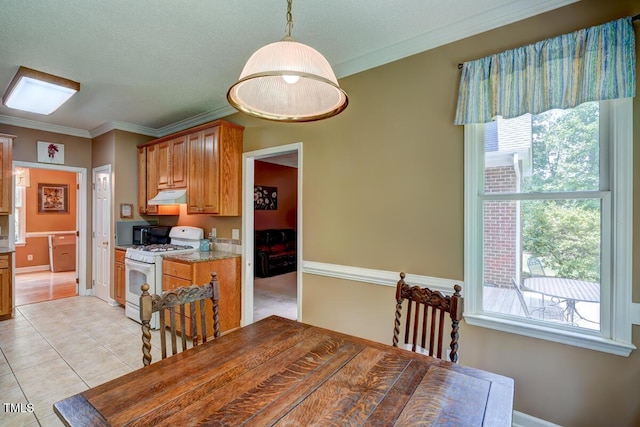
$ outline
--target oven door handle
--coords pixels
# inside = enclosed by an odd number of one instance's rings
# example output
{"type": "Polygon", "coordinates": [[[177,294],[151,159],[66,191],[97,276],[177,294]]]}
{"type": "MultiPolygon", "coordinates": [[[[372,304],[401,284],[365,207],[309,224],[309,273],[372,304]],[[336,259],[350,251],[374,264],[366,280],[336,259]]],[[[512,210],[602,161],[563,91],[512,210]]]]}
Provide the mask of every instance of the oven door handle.
{"type": "Polygon", "coordinates": [[[139,271],[147,273],[152,272],[155,268],[155,264],[142,262],[134,260],[127,258],[125,258],[125,268],[128,267],[136,271],[139,271]]]}

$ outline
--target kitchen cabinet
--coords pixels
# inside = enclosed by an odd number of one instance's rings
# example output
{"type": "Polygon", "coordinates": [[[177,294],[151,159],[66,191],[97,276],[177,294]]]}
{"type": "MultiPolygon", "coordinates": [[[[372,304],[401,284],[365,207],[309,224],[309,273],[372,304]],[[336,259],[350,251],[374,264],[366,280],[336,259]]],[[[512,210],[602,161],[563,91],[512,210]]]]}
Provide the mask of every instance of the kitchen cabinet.
{"type": "Polygon", "coordinates": [[[187,162],[186,136],[181,136],[156,144],[157,152],[157,189],[168,189],[183,188],[187,186],[187,176],[186,172],[187,162]]]}
{"type": "Polygon", "coordinates": [[[13,317],[13,312],[12,267],[12,254],[8,253],[4,254],[0,254],[0,320],[8,319],[13,317]]]}
{"type": "Polygon", "coordinates": [[[202,125],[138,146],[139,210],[140,214],[153,215],[166,214],[179,215],[179,211],[169,210],[167,206],[148,206],[147,201],[157,195],[159,190],[166,189],[187,188],[187,214],[205,214],[219,216],[241,216],[241,204],[243,127],[229,122],[219,120],[202,125]]]}
{"type": "Polygon", "coordinates": [[[138,212],[141,214],[151,215],[158,214],[158,205],[147,205],[147,201],[156,196],[158,191],[157,182],[157,146],[143,146],[138,148],[138,212]]]}
{"type": "Polygon", "coordinates": [[[12,202],[12,150],[13,142],[16,136],[7,134],[0,133],[0,185],[0,215],[7,215],[11,214],[12,202]]]}
{"type": "Polygon", "coordinates": [[[209,127],[190,134],[187,138],[188,158],[187,214],[206,214],[224,216],[241,216],[241,187],[242,183],[241,166],[243,145],[243,127],[227,122],[219,121],[211,123],[209,127]]]}
{"type": "Polygon", "coordinates": [[[126,251],[121,249],[115,249],[114,276],[114,299],[121,305],[125,306],[125,283],[126,279],[125,274],[125,255],[126,251]]]}
{"type": "MultiPolygon", "coordinates": [[[[240,271],[240,257],[230,257],[206,261],[194,262],[187,260],[180,260],[179,257],[168,259],[164,257],[162,265],[162,287],[164,291],[194,284],[202,285],[208,283],[211,279],[211,272],[216,272],[220,287],[219,313],[220,331],[224,332],[240,327],[241,294],[240,271]]],[[[192,313],[188,312],[185,315],[186,336],[191,336],[191,325],[192,313]]],[[[207,329],[212,335],[213,327],[211,316],[206,316],[207,329]]],[[[206,311],[210,314],[212,309],[210,301],[206,301],[206,311]]],[[[176,314],[176,325],[180,328],[179,318],[176,314]]],[[[196,316],[199,316],[199,307],[196,316]]],[[[167,324],[170,319],[166,319],[167,324]]]]}

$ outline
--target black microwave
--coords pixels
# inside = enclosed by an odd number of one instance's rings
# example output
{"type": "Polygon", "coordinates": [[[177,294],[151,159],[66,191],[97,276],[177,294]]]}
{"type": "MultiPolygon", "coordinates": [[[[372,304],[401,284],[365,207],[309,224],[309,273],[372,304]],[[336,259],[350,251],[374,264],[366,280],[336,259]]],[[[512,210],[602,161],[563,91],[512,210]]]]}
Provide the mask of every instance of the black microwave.
{"type": "Polygon", "coordinates": [[[170,243],[169,233],[171,228],[170,226],[152,225],[133,225],[133,233],[132,243],[136,245],[163,244],[170,243]]]}

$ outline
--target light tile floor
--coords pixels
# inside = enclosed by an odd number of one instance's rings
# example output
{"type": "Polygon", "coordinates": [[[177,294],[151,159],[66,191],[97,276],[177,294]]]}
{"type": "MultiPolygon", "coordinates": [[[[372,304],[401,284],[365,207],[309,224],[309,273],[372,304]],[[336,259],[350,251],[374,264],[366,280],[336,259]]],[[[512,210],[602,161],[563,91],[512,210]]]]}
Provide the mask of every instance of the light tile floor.
{"type": "MultiPolygon", "coordinates": [[[[142,367],[141,325],[126,317],[121,307],[113,307],[96,297],[72,297],[17,307],[15,318],[0,322],[0,404],[0,426],[62,426],[52,407],[52,403],[142,367]],[[6,404],[14,404],[13,408],[6,404]],[[31,413],[27,404],[32,408],[31,413]]],[[[154,361],[159,360],[159,331],[152,331],[152,356],[154,361]]]]}
{"type": "MultiPolygon", "coordinates": [[[[16,318],[0,322],[0,405],[0,427],[25,426],[62,426],[52,407],[53,403],[142,367],[141,325],[126,317],[122,307],[114,307],[95,297],[83,297],[78,296],[16,307],[16,318]]],[[[295,272],[256,282],[254,321],[273,313],[295,319],[297,312],[295,293],[295,272]]],[[[160,331],[152,331],[152,362],[160,360],[160,331]]]]}

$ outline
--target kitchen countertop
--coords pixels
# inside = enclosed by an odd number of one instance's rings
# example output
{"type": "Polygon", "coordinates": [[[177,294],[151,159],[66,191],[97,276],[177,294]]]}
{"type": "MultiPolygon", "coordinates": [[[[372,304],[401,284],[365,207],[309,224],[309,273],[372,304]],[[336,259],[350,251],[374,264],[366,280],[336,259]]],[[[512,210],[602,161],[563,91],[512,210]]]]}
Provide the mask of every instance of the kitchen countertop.
{"type": "Polygon", "coordinates": [[[128,248],[134,247],[137,245],[128,244],[130,245],[115,245],[115,249],[118,250],[126,250],[128,248]]]}
{"type": "Polygon", "coordinates": [[[193,252],[174,254],[169,254],[163,255],[163,259],[168,260],[183,261],[196,263],[199,262],[204,262],[225,259],[230,258],[241,257],[241,255],[236,253],[219,251],[209,251],[205,252],[201,251],[197,251],[193,252]]]}
{"type": "Polygon", "coordinates": [[[16,250],[8,247],[0,247],[0,254],[5,254],[14,253],[15,251],[16,250]]]}

